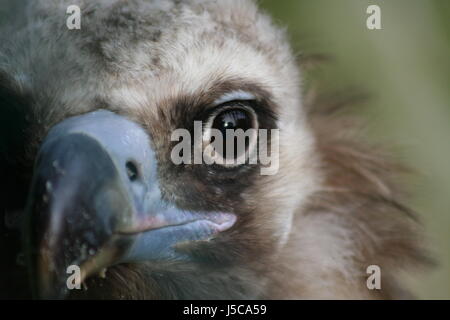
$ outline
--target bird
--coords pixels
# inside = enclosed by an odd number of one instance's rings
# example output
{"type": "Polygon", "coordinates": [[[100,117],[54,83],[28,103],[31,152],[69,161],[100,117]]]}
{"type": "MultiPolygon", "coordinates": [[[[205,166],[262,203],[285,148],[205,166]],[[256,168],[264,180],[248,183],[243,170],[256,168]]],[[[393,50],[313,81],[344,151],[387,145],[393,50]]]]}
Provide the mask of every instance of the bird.
{"type": "MultiPolygon", "coordinates": [[[[396,299],[413,296],[400,274],[421,269],[428,261],[421,223],[408,205],[398,178],[405,170],[391,155],[359,132],[360,120],[345,108],[349,96],[325,95],[319,90],[305,90],[306,56],[294,54],[286,30],[276,24],[253,0],[201,0],[11,1],[0,28],[0,88],[2,188],[0,234],[1,297],[8,299],[396,299]],[[196,163],[173,164],[171,153],[177,142],[171,136],[177,128],[192,132],[195,120],[222,133],[226,128],[278,130],[278,170],[272,174],[261,174],[262,163],[236,165],[196,163]],[[82,288],[67,288],[68,266],[80,266],[82,288]],[[80,28],[67,28],[67,8],[72,5],[80,7],[80,28]],[[381,288],[368,288],[368,267],[376,265],[380,269],[381,288]]],[[[192,151],[203,149],[202,139],[193,140],[192,151]]]]}

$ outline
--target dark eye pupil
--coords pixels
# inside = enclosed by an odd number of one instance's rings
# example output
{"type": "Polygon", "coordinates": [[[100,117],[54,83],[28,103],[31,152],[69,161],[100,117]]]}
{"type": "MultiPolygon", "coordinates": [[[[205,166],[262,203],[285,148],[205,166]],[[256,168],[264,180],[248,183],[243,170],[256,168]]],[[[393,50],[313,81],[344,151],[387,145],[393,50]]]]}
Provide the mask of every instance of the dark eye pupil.
{"type": "MultiPolygon", "coordinates": [[[[227,149],[227,139],[226,130],[235,130],[240,129],[244,131],[244,132],[253,127],[251,116],[245,110],[237,109],[231,109],[223,111],[216,116],[211,127],[218,130],[222,133],[223,141],[223,147],[221,156],[226,157],[228,156],[227,149]]],[[[237,136],[234,139],[234,152],[232,151],[232,155],[235,159],[238,155],[237,144],[237,136]]],[[[249,148],[248,147],[248,139],[245,140],[245,149],[249,148]]]]}

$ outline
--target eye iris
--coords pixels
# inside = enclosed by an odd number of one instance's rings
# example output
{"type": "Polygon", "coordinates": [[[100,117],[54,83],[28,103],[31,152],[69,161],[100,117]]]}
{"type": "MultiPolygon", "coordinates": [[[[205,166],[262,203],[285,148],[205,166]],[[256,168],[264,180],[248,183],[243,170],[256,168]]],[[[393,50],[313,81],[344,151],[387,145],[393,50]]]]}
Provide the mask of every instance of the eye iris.
{"type": "Polygon", "coordinates": [[[248,115],[245,111],[241,110],[226,110],[218,115],[215,119],[212,127],[221,131],[224,137],[227,129],[238,130],[236,129],[241,129],[245,131],[252,127],[251,121],[248,115]]]}

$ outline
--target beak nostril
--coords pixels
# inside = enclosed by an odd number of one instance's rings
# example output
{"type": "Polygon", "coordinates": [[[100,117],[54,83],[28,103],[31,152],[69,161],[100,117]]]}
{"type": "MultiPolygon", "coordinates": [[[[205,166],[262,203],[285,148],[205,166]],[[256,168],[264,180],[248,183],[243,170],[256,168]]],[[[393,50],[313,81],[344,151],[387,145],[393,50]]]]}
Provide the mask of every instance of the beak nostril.
{"type": "Polygon", "coordinates": [[[138,169],[136,165],[133,161],[127,161],[126,164],[127,175],[130,181],[134,181],[138,179],[139,174],[138,169]]]}

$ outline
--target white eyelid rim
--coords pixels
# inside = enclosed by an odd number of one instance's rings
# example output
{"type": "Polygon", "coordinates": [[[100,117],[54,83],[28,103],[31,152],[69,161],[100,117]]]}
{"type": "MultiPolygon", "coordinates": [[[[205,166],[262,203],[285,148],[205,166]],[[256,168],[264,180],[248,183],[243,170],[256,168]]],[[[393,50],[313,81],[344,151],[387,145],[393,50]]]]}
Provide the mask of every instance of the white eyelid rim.
{"type": "Polygon", "coordinates": [[[237,91],[232,91],[227,93],[223,95],[219,98],[214,101],[214,106],[217,106],[224,103],[235,100],[255,100],[256,97],[252,94],[248,92],[241,90],[235,90],[237,91]]]}

